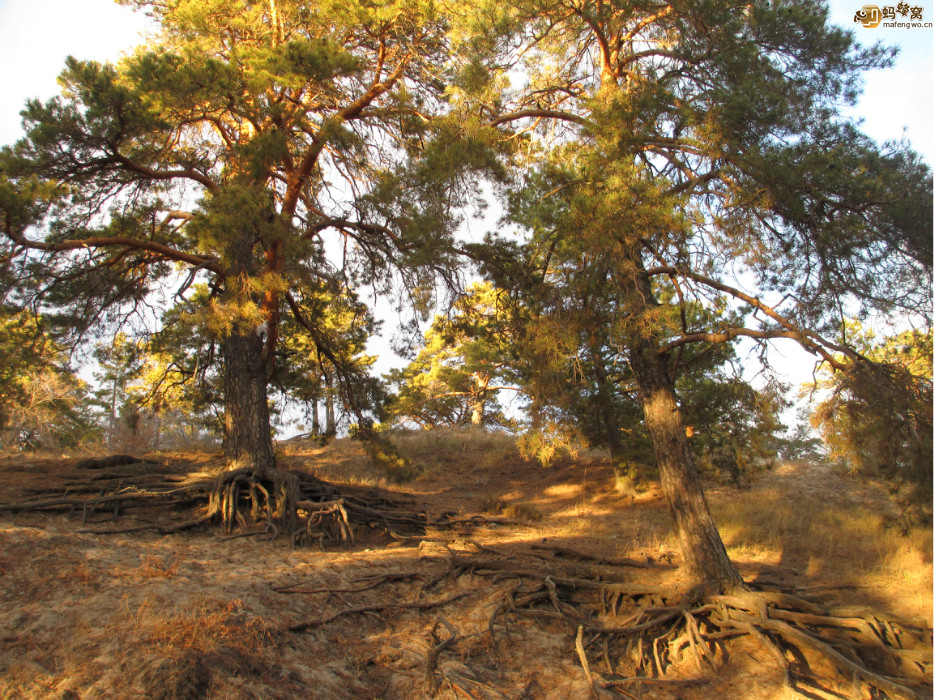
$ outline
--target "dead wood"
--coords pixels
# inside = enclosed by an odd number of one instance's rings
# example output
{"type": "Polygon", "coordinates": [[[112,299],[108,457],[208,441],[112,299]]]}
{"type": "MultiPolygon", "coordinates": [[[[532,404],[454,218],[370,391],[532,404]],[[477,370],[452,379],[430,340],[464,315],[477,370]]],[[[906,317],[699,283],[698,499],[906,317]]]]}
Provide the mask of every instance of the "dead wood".
{"type": "Polygon", "coordinates": [[[380,612],[390,609],[412,609],[423,610],[435,608],[445,605],[475,593],[475,591],[464,591],[444,598],[432,601],[418,601],[406,603],[387,603],[344,609],[314,620],[289,626],[287,630],[291,632],[303,632],[310,629],[328,624],[343,616],[372,612],[380,612]]]}

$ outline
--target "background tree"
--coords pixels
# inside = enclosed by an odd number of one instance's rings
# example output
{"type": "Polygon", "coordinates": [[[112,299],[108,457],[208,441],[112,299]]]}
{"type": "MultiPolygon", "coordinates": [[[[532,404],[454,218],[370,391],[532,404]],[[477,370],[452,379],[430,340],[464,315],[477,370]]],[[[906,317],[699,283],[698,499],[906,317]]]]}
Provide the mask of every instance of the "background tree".
{"type": "Polygon", "coordinates": [[[128,339],[124,333],[118,332],[109,343],[98,344],[93,353],[97,368],[93,375],[99,386],[94,392],[95,402],[103,411],[106,438],[109,448],[114,449],[134,435],[138,426],[139,416],[139,407],[128,394],[128,385],[137,370],[140,357],[140,349],[138,344],[128,339]]]}
{"type": "MultiPolygon", "coordinates": [[[[629,366],[686,566],[699,583],[724,591],[742,588],[742,580],[728,558],[704,498],[675,390],[672,356],[689,344],[725,343],[745,336],[761,343],[780,338],[792,338],[832,367],[844,369],[834,352],[855,358],[853,351],[824,339],[848,304],[864,312],[928,314],[930,300],[931,179],[929,169],[908,149],[895,144],[877,148],[840,111],[855,99],[862,70],[888,65],[890,53],[879,47],[859,48],[850,34],[828,25],[826,7],[818,2],[572,3],[544,1],[517,2],[502,8],[498,26],[513,28],[512,40],[502,43],[496,60],[483,64],[488,86],[521,72],[528,78],[490,101],[477,89],[478,109],[511,140],[525,140],[527,177],[510,202],[510,217],[521,224],[533,213],[543,224],[527,229],[524,266],[494,261],[491,266],[515,273],[518,289],[535,279],[559,289],[602,290],[599,311],[629,366]],[[693,303],[725,307],[739,314],[690,323],[684,308],[693,303]]],[[[502,249],[491,243],[485,251],[489,260],[502,249]]]]}
{"type": "Polygon", "coordinates": [[[90,398],[87,385],[70,370],[67,353],[43,331],[38,318],[28,311],[19,311],[7,305],[0,305],[0,409],[0,448],[73,448],[94,443],[99,437],[99,427],[90,414],[90,398]]]}
{"type": "Polygon", "coordinates": [[[288,321],[284,323],[281,354],[283,359],[273,381],[276,389],[283,397],[285,404],[297,404],[312,420],[312,433],[328,437],[336,436],[341,420],[346,428],[359,421],[365,410],[380,416],[384,399],[382,385],[370,373],[376,358],[366,354],[366,346],[379,327],[370,310],[353,295],[333,296],[323,284],[296,290],[294,303],[300,309],[301,317],[310,321],[305,325],[288,321]]]}
{"type": "Polygon", "coordinates": [[[514,349],[515,334],[511,326],[511,318],[504,294],[489,283],[479,283],[468,287],[465,295],[456,301],[450,315],[436,317],[424,336],[424,345],[412,362],[404,368],[390,373],[387,378],[398,388],[389,409],[394,420],[402,422],[411,421],[424,428],[461,425],[515,427],[515,420],[507,417],[498,399],[501,391],[522,391],[516,384],[519,378],[514,349]]]}
{"type": "Polygon", "coordinates": [[[934,425],[932,421],[932,349],[934,338],[931,331],[910,330],[888,337],[878,338],[854,323],[848,327],[847,342],[860,349],[866,359],[855,362],[846,370],[826,377],[820,384],[828,395],[813,408],[811,418],[813,425],[819,429],[831,457],[847,465],[852,471],[889,480],[897,488],[903,487],[903,502],[913,517],[929,521],[931,513],[932,474],[934,425]]]}

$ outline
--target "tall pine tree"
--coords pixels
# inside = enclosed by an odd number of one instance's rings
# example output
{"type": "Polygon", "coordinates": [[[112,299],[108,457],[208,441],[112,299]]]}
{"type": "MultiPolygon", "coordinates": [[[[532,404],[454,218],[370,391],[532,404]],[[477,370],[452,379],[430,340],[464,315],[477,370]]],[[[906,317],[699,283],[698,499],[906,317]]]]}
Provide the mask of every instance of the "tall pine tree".
{"type": "MultiPolygon", "coordinates": [[[[857,98],[861,71],[887,65],[891,55],[881,47],[860,48],[849,33],[828,24],[826,7],[821,2],[561,2],[529,0],[491,9],[486,36],[505,36],[470,65],[474,77],[463,103],[514,143],[525,174],[509,199],[510,218],[527,232],[525,246],[492,244],[475,251],[486,258],[491,274],[508,278],[558,327],[565,323],[562,313],[587,314],[593,333],[585,345],[595,370],[606,364],[602,348],[613,347],[628,364],[686,566],[700,585],[727,592],[744,586],[727,555],[704,497],[675,390],[674,370],[684,346],[750,339],[763,344],[782,337],[794,340],[837,369],[855,352],[824,339],[840,323],[840,309],[856,306],[865,312],[928,314],[931,273],[931,181],[929,169],[907,147],[874,145],[842,112],[857,98]],[[739,314],[689,317],[687,308],[697,303],[731,309],[739,314]],[[501,251],[526,263],[504,262],[501,251]],[[512,89],[492,89],[512,80],[512,89]]],[[[603,381],[605,420],[613,419],[612,386],[603,381]]]]}
{"type": "Polygon", "coordinates": [[[36,303],[48,309],[77,336],[101,322],[119,322],[135,311],[146,311],[154,293],[172,283],[180,306],[217,345],[223,365],[224,448],[229,463],[259,481],[275,470],[267,391],[276,360],[285,315],[323,344],[330,338],[300,290],[322,288],[339,299],[363,283],[384,287],[399,279],[411,289],[427,289],[429,272],[447,264],[439,243],[448,235],[441,186],[424,196],[404,191],[416,179],[397,174],[427,139],[426,122],[437,111],[446,64],[444,24],[430,2],[302,2],[298,0],[125,0],[153,15],[161,25],[160,36],[114,66],[70,58],[60,78],[63,94],[45,103],[30,101],[23,113],[26,138],[0,153],[0,223],[6,252],[21,259],[20,274],[44,279],[36,303]],[[436,196],[430,216],[412,208],[412,201],[436,196]]]}

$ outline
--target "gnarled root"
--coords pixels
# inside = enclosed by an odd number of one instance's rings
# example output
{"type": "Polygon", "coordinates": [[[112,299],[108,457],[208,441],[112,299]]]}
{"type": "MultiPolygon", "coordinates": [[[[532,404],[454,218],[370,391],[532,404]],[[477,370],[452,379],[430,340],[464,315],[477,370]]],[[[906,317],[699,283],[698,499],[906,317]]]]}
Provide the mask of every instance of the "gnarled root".
{"type": "Polygon", "coordinates": [[[422,514],[400,509],[400,505],[383,499],[369,499],[339,494],[337,489],[309,474],[278,469],[264,469],[260,478],[248,466],[220,473],[210,494],[207,516],[219,522],[227,535],[238,529],[253,534],[262,533],[262,528],[273,537],[281,534],[290,538],[294,546],[316,543],[321,546],[353,544],[354,540],[354,526],[382,527],[388,531],[399,529],[423,533],[427,518],[422,514]]]}
{"type": "Polygon", "coordinates": [[[305,527],[297,530],[293,535],[293,546],[300,546],[310,541],[317,541],[320,545],[352,543],[354,538],[353,531],[347,511],[345,507],[344,498],[335,500],[322,502],[300,501],[297,506],[306,513],[305,520],[305,527]]]}
{"type": "Polygon", "coordinates": [[[805,597],[777,591],[746,591],[731,595],[698,595],[630,588],[624,585],[546,576],[539,585],[515,587],[493,614],[490,624],[491,636],[498,616],[502,625],[509,614],[531,614],[565,619],[576,633],[576,652],[596,693],[629,696],[625,688],[646,683],[676,685],[707,682],[706,676],[729,657],[729,639],[748,636],[762,647],[784,672],[784,682],[792,695],[806,697],[894,698],[914,700],[931,691],[931,629],[925,624],[892,619],[873,614],[858,615],[824,610],[805,597]],[[689,681],[665,677],[672,666],[694,667],[697,677],[689,681]]]}
{"type": "Polygon", "coordinates": [[[244,467],[219,474],[209,498],[207,516],[219,520],[226,535],[238,527],[247,530],[262,524],[271,535],[282,533],[292,533],[297,528],[297,504],[301,496],[299,477],[291,472],[274,469],[263,469],[262,478],[257,479],[251,467],[244,467]]]}

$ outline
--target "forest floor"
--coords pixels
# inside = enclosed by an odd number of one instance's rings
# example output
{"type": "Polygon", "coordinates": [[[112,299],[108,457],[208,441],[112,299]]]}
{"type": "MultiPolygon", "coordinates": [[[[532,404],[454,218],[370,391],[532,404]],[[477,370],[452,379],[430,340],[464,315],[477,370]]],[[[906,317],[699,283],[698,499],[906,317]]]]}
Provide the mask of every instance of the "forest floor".
{"type": "MultiPolygon", "coordinates": [[[[468,432],[447,432],[420,439],[416,470],[405,484],[392,484],[367,463],[357,445],[341,439],[324,448],[301,440],[280,445],[281,463],[354,488],[382,489],[417,502],[426,513],[452,511],[477,520],[411,537],[392,538],[379,529],[357,531],[353,546],[293,549],[284,538],[226,537],[208,526],[164,535],[146,531],[97,534],[146,523],[146,512],[0,513],[0,698],[528,698],[589,698],[592,687],[576,653],[575,627],[556,613],[522,614],[501,604],[519,585],[515,577],[480,562],[495,559],[514,567],[665,589],[686,587],[663,500],[656,484],[632,498],[618,494],[610,462],[596,452],[543,469],[520,458],[511,440],[468,432]]],[[[872,609],[930,626],[932,617],[931,527],[898,531],[896,507],[886,489],[815,463],[785,463],[763,472],[742,488],[707,484],[707,495],[730,554],[746,580],[823,593],[830,605],[872,609]]],[[[688,661],[670,666],[665,682],[628,685],[619,697],[772,699],[786,697],[782,670],[762,647],[739,639],[713,671],[688,661]]],[[[54,485],[84,483],[95,477],[74,459],[9,454],[0,458],[6,504],[36,497],[54,485]]],[[[208,476],[220,467],[220,455],[161,452],[148,457],[172,470],[178,481],[208,476]]],[[[589,650],[595,672],[610,658],[589,650]]]]}

